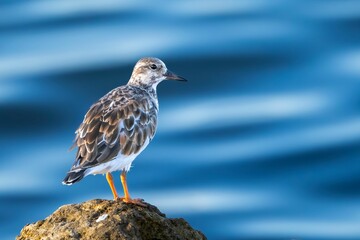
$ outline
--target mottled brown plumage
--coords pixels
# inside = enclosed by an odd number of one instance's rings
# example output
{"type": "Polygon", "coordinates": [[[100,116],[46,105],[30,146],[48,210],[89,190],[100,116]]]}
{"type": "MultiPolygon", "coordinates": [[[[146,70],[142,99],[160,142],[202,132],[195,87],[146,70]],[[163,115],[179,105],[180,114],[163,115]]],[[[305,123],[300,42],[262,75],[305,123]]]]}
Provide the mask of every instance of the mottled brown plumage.
{"type": "Polygon", "coordinates": [[[135,66],[128,84],[114,89],[100,99],[90,107],[76,133],[76,137],[73,147],[77,147],[75,162],[62,183],[69,185],[79,181],[84,177],[90,174],[101,174],[105,173],[115,199],[119,198],[118,197],[110,172],[119,170],[123,171],[121,178],[123,185],[125,196],[124,201],[129,202],[133,201],[130,197],[127,189],[126,180],[126,173],[130,168],[132,162],[146,147],[153,138],[155,134],[157,126],[158,103],[156,91],[156,87],[162,80],[177,80],[184,81],[184,79],[168,71],[164,63],[160,60],[156,58],[144,58],[139,60],[135,66]]]}
{"type": "Polygon", "coordinates": [[[112,160],[120,153],[124,155],[138,154],[146,139],[151,140],[154,136],[157,124],[157,113],[156,92],[152,89],[145,89],[129,85],[125,85],[117,88],[111,91],[90,107],[84,118],[83,122],[79,127],[76,132],[75,146],[78,147],[74,171],[76,168],[93,167],[112,160]]]}

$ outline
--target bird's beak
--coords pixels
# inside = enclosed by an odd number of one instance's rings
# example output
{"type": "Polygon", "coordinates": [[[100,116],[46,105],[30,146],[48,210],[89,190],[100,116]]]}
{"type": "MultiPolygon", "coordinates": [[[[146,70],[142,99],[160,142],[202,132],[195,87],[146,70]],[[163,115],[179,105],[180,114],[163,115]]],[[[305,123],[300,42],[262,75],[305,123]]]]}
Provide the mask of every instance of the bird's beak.
{"type": "Polygon", "coordinates": [[[168,70],[167,70],[165,74],[164,75],[166,80],[173,80],[186,82],[188,81],[184,78],[175,74],[172,72],[168,70]]]}

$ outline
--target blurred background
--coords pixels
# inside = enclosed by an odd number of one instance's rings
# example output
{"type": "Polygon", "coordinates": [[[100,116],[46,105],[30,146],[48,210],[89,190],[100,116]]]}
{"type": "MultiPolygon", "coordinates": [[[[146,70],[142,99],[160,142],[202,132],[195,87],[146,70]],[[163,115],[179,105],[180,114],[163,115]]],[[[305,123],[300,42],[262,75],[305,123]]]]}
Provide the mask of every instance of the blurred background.
{"type": "MultiPolygon", "coordinates": [[[[287,1],[283,0],[161,1],[126,1],[104,0],[73,1],[69,0],[55,1],[18,0],[0,2],[0,222],[2,239],[13,239],[24,225],[46,217],[62,205],[97,198],[112,199],[112,194],[103,175],[91,176],[70,187],[61,185],[61,181],[73,162],[75,152],[68,152],[76,131],[90,105],[113,88],[126,83],[137,60],[145,56],[160,57],[171,70],[189,80],[187,84],[164,82],[158,88],[160,111],[157,135],[147,149],[137,158],[128,176],[129,189],[133,197],[140,197],[157,206],[170,217],[183,217],[195,228],[201,230],[211,239],[360,239],[360,39],[360,2],[339,0],[309,0],[287,1]]],[[[122,190],[119,178],[116,173],[118,191],[122,190]]]]}

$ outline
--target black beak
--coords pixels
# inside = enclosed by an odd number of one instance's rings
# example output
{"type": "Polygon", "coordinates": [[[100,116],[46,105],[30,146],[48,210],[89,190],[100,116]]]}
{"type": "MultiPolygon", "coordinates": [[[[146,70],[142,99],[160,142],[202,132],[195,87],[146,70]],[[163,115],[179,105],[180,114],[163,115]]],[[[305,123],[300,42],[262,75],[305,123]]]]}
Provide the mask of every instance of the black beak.
{"type": "Polygon", "coordinates": [[[166,78],[164,79],[169,80],[173,80],[187,82],[187,80],[180,76],[179,76],[168,70],[167,71],[164,75],[166,78]]]}

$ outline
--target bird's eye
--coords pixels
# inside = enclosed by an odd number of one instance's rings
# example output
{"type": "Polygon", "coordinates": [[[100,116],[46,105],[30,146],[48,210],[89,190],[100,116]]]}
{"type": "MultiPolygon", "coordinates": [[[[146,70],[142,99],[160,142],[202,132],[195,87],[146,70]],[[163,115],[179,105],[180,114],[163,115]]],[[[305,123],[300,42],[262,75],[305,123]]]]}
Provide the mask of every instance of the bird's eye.
{"type": "Polygon", "coordinates": [[[151,67],[150,68],[154,70],[158,68],[157,67],[155,64],[153,64],[149,66],[151,67]]]}

